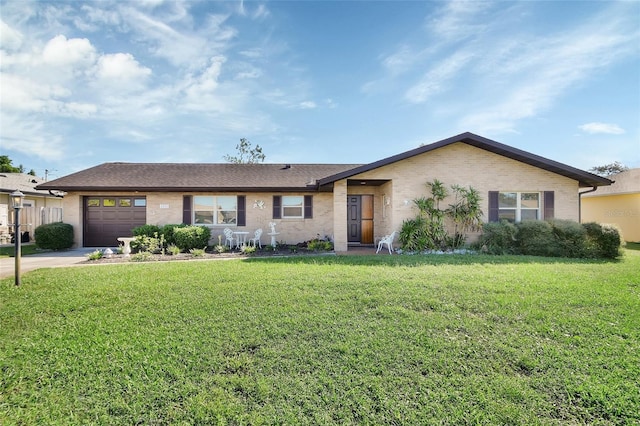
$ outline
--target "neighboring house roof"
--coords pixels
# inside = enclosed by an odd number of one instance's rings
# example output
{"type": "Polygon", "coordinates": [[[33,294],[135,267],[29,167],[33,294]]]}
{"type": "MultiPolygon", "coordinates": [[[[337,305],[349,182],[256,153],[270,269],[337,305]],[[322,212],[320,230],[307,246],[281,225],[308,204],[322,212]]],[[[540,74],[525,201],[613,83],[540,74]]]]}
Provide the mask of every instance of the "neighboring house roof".
{"type": "Polygon", "coordinates": [[[50,197],[56,197],[59,195],[52,194],[47,190],[35,189],[38,185],[46,182],[42,179],[28,174],[20,173],[14,173],[0,172],[0,193],[7,193],[9,194],[17,190],[26,195],[50,197]]]}
{"type": "Polygon", "coordinates": [[[580,187],[593,187],[613,184],[611,180],[593,174],[525,151],[520,150],[474,134],[467,132],[449,138],[402,153],[368,164],[327,177],[319,181],[319,185],[324,185],[384,166],[456,143],[460,142],[540,168],[578,181],[580,187]]]}
{"type": "Polygon", "coordinates": [[[609,195],[640,194],[640,168],[635,168],[608,177],[614,182],[611,186],[600,188],[596,192],[585,193],[582,197],[593,197],[609,195]]]}
{"type": "Polygon", "coordinates": [[[465,133],[365,165],[351,164],[293,164],[289,165],[256,163],[252,164],[213,163],[200,164],[178,163],[106,163],[39,185],[38,189],[51,189],[67,191],[239,191],[302,191],[329,190],[334,182],[399,161],[459,142],[492,152],[578,181],[580,187],[591,187],[611,185],[611,180],[469,133],[465,133]]]}
{"type": "Polygon", "coordinates": [[[103,164],[39,185],[39,189],[55,189],[67,191],[112,191],[116,190],[127,191],[238,191],[308,191],[317,189],[317,180],[323,177],[349,170],[359,166],[355,164],[267,164],[260,163],[250,164],[216,163],[201,164],[183,163],[130,163],[116,162],[103,164]]]}

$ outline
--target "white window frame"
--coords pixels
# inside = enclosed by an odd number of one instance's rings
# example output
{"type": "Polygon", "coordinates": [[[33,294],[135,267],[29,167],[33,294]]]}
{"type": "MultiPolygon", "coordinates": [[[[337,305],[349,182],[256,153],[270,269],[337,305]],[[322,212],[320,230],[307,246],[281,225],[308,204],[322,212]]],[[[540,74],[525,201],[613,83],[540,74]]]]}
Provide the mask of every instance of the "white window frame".
{"type": "Polygon", "coordinates": [[[297,219],[304,218],[304,196],[300,195],[294,195],[296,196],[288,195],[283,195],[281,198],[281,217],[284,219],[297,219]],[[292,209],[300,209],[299,215],[286,214],[287,210],[288,210],[290,214],[292,209]]]}
{"type": "Polygon", "coordinates": [[[222,196],[194,195],[192,203],[192,222],[194,225],[217,226],[237,226],[238,216],[238,211],[237,196],[226,195],[222,196]],[[197,212],[211,212],[212,223],[201,222],[197,221],[197,212]],[[218,200],[226,198],[233,199],[234,208],[222,210],[222,207],[218,200]],[[220,221],[222,212],[232,212],[236,214],[233,222],[228,222],[220,221]],[[200,203],[204,205],[211,204],[211,210],[197,209],[198,199],[200,199],[200,203]],[[206,198],[207,203],[203,203],[206,198]]]}
{"type": "Polygon", "coordinates": [[[536,219],[525,218],[524,220],[542,220],[542,209],[543,193],[538,191],[499,191],[498,212],[498,218],[501,219],[511,220],[500,216],[502,211],[515,211],[515,223],[518,223],[522,221],[522,213],[536,211],[536,219]],[[502,194],[516,194],[516,207],[501,207],[500,202],[502,194]],[[537,207],[523,207],[523,194],[537,194],[537,207]]]}

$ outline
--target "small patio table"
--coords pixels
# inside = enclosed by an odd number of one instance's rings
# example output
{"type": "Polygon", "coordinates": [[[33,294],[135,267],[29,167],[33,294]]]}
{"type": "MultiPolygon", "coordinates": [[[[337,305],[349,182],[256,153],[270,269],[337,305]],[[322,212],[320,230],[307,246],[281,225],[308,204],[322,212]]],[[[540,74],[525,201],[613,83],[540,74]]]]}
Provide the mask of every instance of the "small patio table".
{"type": "Polygon", "coordinates": [[[245,246],[246,242],[246,239],[250,232],[246,231],[234,231],[233,233],[236,237],[236,242],[237,240],[236,247],[239,248],[245,246]]]}

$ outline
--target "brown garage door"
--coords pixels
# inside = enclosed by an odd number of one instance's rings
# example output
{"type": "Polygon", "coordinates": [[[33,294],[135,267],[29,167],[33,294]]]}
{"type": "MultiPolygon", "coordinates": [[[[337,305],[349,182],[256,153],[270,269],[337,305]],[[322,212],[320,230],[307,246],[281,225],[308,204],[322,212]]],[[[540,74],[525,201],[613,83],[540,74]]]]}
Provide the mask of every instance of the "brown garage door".
{"type": "Polygon", "coordinates": [[[84,247],[114,247],[120,245],[116,238],[131,236],[131,229],[146,224],[146,198],[139,196],[114,196],[110,197],[98,196],[86,196],[84,200],[84,222],[83,243],[84,247]]]}

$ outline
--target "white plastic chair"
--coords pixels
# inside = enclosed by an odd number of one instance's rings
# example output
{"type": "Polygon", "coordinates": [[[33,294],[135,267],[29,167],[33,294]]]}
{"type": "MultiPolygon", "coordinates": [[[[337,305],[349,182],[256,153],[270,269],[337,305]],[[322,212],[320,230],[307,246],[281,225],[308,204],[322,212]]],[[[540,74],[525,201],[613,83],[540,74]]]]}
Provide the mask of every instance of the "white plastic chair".
{"type": "Polygon", "coordinates": [[[389,254],[392,254],[393,246],[393,241],[395,237],[396,231],[392,232],[392,233],[381,238],[378,244],[378,247],[376,253],[377,255],[382,248],[384,244],[386,244],[389,251],[389,254]]]}
{"type": "Polygon", "coordinates": [[[254,234],[254,238],[249,239],[249,243],[253,246],[255,247],[257,242],[259,248],[262,248],[260,240],[261,236],[263,232],[262,228],[258,228],[255,232],[254,234]]]}
{"type": "Polygon", "coordinates": [[[223,231],[223,232],[225,236],[225,247],[228,243],[230,249],[234,248],[233,247],[233,243],[234,239],[233,232],[230,228],[225,228],[223,231]]]}

